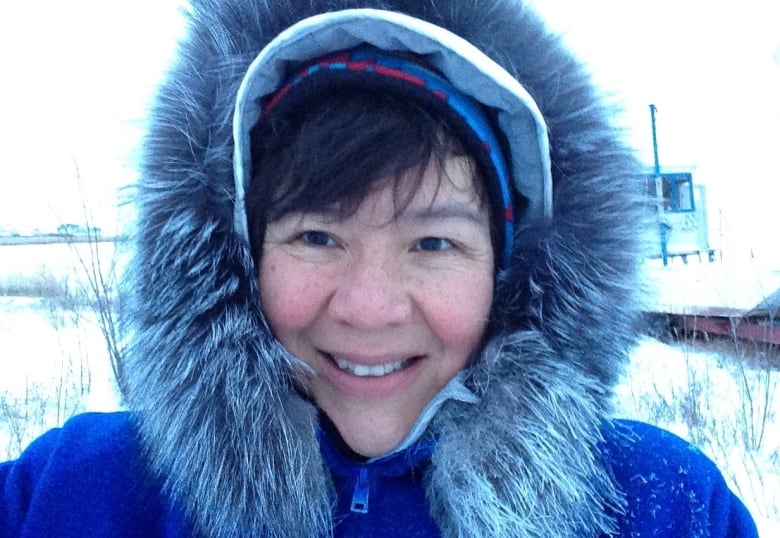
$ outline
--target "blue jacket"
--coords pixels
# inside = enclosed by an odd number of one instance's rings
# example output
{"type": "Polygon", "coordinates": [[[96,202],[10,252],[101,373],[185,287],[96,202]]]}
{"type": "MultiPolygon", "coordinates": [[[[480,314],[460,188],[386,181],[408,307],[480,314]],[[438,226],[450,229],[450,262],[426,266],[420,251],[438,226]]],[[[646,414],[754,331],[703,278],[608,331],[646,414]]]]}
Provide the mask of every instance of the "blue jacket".
{"type": "MultiPolygon", "coordinates": [[[[0,538],[23,537],[176,537],[193,536],[179,505],[161,490],[161,483],[150,473],[128,413],[78,415],[62,428],[51,431],[34,442],[17,461],[0,464],[0,538]]],[[[616,421],[605,425],[602,453],[626,497],[626,507],[617,517],[621,536],[688,537],[757,537],[755,526],[741,502],[730,492],[717,468],[700,451],[668,432],[638,422],[616,421]]],[[[390,458],[365,464],[354,463],[321,431],[321,452],[330,469],[338,499],[335,510],[335,537],[430,537],[440,535],[428,509],[422,482],[435,443],[428,437],[390,458]]]]}

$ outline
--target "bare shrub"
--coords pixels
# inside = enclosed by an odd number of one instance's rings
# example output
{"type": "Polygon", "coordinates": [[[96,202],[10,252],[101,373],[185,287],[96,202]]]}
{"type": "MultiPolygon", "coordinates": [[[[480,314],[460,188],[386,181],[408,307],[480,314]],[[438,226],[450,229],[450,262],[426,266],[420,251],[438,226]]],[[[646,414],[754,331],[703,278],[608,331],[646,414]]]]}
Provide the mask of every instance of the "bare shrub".
{"type": "Polygon", "coordinates": [[[8,391],[0,392],[0,461],[16,457],[31,441],[54,425],[60,424],[83,409],[83,395],[88,388],[84,384],[84,377],[69,367],[53,385],[46,383],[34,383],[26,385],[21,396],[8,391]]]}
{"type": "Polygon", "coordinates": [[[6,391],[0,389],[0,461],[15,457],[33,439],[48,429],[59,425],[75,414],[85,409],[85,402],[93,386],[93,369],[99,364],[91,363],[87,335],[95,332],[93,328],[99,333],[116,383],[121,379],[121,346],[116,316],[118,295],[119,263],[114,237],[109,240],[100,236],[89,208],[80,175],[76,166],[76,183],[80,192],[86,237],[69,236],[64,239],[74,261],[74,270],[56,278],[53,272],[44,266],[36,273],[5,279],[0,284],[0,294],[12,297],[30,297],[38,299],[30,305],[44,316],[52,330],[57,349],[52,360],[51,374],[6,391]]]}
{"type": "Polygon", "coordinates": [[[0,296],[15,297],[36,297],[55,298],[70,295],[72,285],[67,275],[59,277],[54,275],[52,271],[46,267],[41,267],[35,274],[17,274],[5,275],[0,281],[0,296]]]}

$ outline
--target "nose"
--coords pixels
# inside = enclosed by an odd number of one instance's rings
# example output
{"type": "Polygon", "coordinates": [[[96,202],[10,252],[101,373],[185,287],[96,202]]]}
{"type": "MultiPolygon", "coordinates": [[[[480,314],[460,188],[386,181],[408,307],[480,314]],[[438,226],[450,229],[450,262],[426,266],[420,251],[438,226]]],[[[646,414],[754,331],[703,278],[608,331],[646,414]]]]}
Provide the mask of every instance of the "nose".
{"type": "Polygon", "coordinates": [[[382,256],[364,256],[359,259],[352,260],[348,269],[341,277],[328,305],[330,315],[336,320],[347,325],[365,330],[371,330],[399,324],[409,319],[412,312],[412,300],[405,286],[398,267],[391,261],[382,256]]]}

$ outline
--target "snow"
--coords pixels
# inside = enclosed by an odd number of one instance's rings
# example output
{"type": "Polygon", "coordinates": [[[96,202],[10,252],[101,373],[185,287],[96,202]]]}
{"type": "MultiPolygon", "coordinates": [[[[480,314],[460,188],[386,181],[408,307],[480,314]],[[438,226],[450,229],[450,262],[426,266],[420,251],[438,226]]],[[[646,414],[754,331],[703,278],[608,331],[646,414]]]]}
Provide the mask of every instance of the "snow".
{"type": "Polygon", "coordinates": [[[81,298],[87,287],[81,262],[91,263],[94,258],[108,274],[113,266],[114,252],[113,245],[101,244],[92,249],[87,245],[62,244],[0,246],[0,290],[32,288],[41,292],[42,298],[0,296],[0,446],[0,461],[13,456],[33,439],[49,428],[59,425],[74,414],[83,411],[116,410],[119,406],[120,397],[114,382],[105,342],[94,311],[88,307],[72,304],[81,298]]]}
{"type": "MultiPolygon", "coordinates": [[[[616,391],[617,415],[657,424],[693,442],[718,464],[729,484],[750,509],[762,536],[780,536],[780,350],[749,349],[735,355],[729,341],[692,339],[680,345],[669,345],[646,337],[634,351],[627,373],[616,391]]],[[[87,308],[71,309],[50,298],[0,297],[0,459],[14,458],[32,439],[81,411],[111,411],[122,407],[112,373],[104,340],[94,314],[87,308]]],[[[755,288],[747,281],[756,274],[775,276],[773,271],[756,273],[751,269],[735,273],[735,268],[678,265],[651,269],[653,287],[664,281],[669,289],[687,293],[687,301],[699,293],[691,282],[708,280],[704,276],[718,272],[729,275],[724,282],[743,282],[745,291],[755,288]]],[[[12,261],[0,247],[0,285],[22,273],[36,275],[42,272],[32,259],[12,261]]],[[[51,276],[71,275],[75,261],[64,254],[52,256],[43,248],[28,257],[59,261],[46,269],[51,276]]],[[[742,302],[752,303],[752,296],[742,302]]]]}
{"type": "Polygon", "coordinates": [[[0,462],[12,456],[47,429],[60,425],[70,416],[83,411],[109,411],[118,409],[120,400],[108,358],[104,340],[94,316],[88,312],[64,312],[52,306],[47,300],[0,297],[0,358],[3,376],[0,380],[0,462]]]}
{"type": "MultiPolygon", "coordinates": [[[[656,311],[678,314],[695,314],[704,311],[715,311],[739,313],[761,310],[764,302],[780,290],[780,270],[774,265],[759,259],[727,259],[712,263],[695,263],[683,264],[676,260],[664,267],[658,259],[645,265],[645,276],[649,285],[654,291],[652,308],[656,311]]],[[[775,302],[780,303],[780,297],[775,302]]]]}

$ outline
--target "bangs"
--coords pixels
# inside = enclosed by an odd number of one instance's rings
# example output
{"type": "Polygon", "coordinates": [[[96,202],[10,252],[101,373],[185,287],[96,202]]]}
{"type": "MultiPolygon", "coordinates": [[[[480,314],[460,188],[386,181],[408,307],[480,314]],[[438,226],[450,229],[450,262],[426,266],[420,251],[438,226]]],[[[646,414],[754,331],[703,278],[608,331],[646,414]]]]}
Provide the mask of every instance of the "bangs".
{"type": "MultiPolygon", "coordinates": [[[[371,190],[392,181],[397,214],[404,210],[417,191],[429,162],[436,165],[440,173],[439,180],[445,179],[444,162],[449,156],[469,156],[460,141],[446,123],[415,103],[386,94],[371,93],[344,89],[290,111],[268,114],[252,131],[253,176],[246,199],[251,246],[255,262],[259,262],[266,224],[277,220],[292,212],[308,212],[326,209],[346,217],[352,214],[371,190]]],[[[469,165],[474,187],[481,203],[486,203],[483,181],[470,157],[469,165]]]]}

